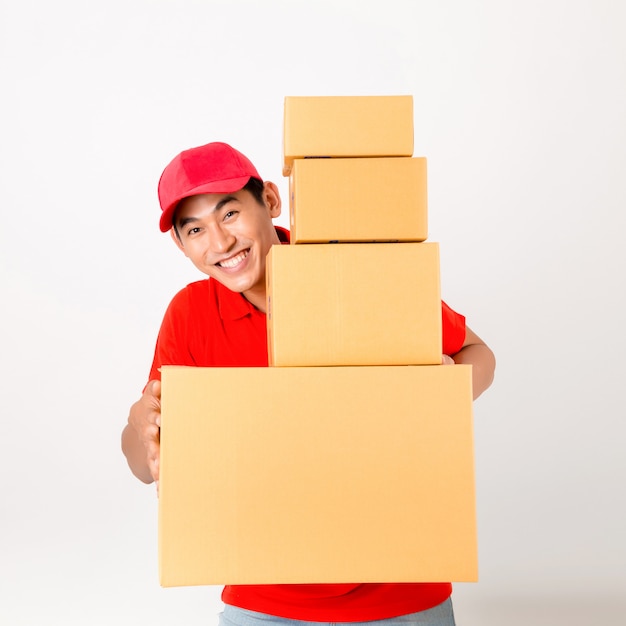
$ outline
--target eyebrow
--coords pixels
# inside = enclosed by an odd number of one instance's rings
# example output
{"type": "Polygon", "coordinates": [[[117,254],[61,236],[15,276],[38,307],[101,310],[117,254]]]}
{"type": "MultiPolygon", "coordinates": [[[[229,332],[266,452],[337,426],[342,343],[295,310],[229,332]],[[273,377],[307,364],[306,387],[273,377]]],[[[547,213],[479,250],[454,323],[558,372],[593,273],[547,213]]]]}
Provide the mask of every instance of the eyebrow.
{"type": "MultiPolygon", "coordinates": [[[[232,195],[228,195],[221,199],[215,206],[211,211],[211,213],[217,212],[221,209],[227,204],[233,201],[235,201],[238,199],[232,195]]],[[[179,219],[177,224],[178,228],[184,228],[187,224],[192,223],[199,221],[199,218],[191,216],[179,219]]]]}

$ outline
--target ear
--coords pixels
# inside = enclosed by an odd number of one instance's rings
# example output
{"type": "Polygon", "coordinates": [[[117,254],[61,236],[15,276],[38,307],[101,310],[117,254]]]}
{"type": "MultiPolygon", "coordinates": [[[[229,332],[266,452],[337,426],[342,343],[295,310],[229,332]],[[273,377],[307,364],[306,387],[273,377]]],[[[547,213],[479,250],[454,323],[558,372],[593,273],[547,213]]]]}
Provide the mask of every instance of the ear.
{"type": "Polygon", "coordinates": [[[273,182],[267,181],[264,184],[264,195],[266,206],[268,207],[271,218],[275,218],[281,215],[281,200],[278,188],[273,182]]]}
{"type": "Polygon", "coordinates": [[[170,230],[170,235],[172,239],[178,248],[187,256],[186,251],[175,230],[173,226],[170,230]]]}

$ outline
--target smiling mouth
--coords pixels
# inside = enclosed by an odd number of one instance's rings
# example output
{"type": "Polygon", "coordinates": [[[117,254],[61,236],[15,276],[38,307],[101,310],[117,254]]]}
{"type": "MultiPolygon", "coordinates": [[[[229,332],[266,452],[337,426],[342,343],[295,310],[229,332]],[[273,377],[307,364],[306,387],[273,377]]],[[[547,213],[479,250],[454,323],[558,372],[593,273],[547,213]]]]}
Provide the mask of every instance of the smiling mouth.
{"type": "Polygon", "coordinates": [[[240,264],[245,260],[249,253],[249,249],[247,249],[234,256],[223,260],[217,263],[218,266],[224,268],[228,269],[232,269],[236,267],[240,264]]]}

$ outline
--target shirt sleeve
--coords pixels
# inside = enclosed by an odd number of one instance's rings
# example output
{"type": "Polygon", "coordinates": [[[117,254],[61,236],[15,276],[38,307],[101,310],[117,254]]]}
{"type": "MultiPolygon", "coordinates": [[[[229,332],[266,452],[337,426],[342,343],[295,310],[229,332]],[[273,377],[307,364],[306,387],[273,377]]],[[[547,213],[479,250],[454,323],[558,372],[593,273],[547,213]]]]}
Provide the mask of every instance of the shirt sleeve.
{"type": "Polygon", "coordinates": [[[446,303],[442,301],[442,353],[451,356],[460,351],[465,340],[466,332],[465,317],[459,313],[450,308],[446,303]]]}
{"type": "Polygon", "coordinates": [[[161,380],[160,366],[165,365],[195,365],[188,348],[189,343],[187,339],[189,331],[188,325],[189,315],[189,288],[187,287],[176,294],[170,303],[165,313],[158,335],[149,380],[161,380]]]}

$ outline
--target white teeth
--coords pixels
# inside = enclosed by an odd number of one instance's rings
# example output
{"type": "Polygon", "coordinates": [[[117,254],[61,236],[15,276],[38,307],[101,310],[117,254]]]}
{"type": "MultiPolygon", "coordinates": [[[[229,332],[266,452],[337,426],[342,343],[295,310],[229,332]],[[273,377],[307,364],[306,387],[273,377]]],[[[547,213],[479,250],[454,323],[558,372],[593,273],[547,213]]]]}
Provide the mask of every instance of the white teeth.
{"type": "Polygon", "coordinates": [[[240,253],[233,257],[224,260],[218,263],[219,266],[226,268],[233,268],[240,264],[248,255],[248,251],[247,250],[240,253]]]}

